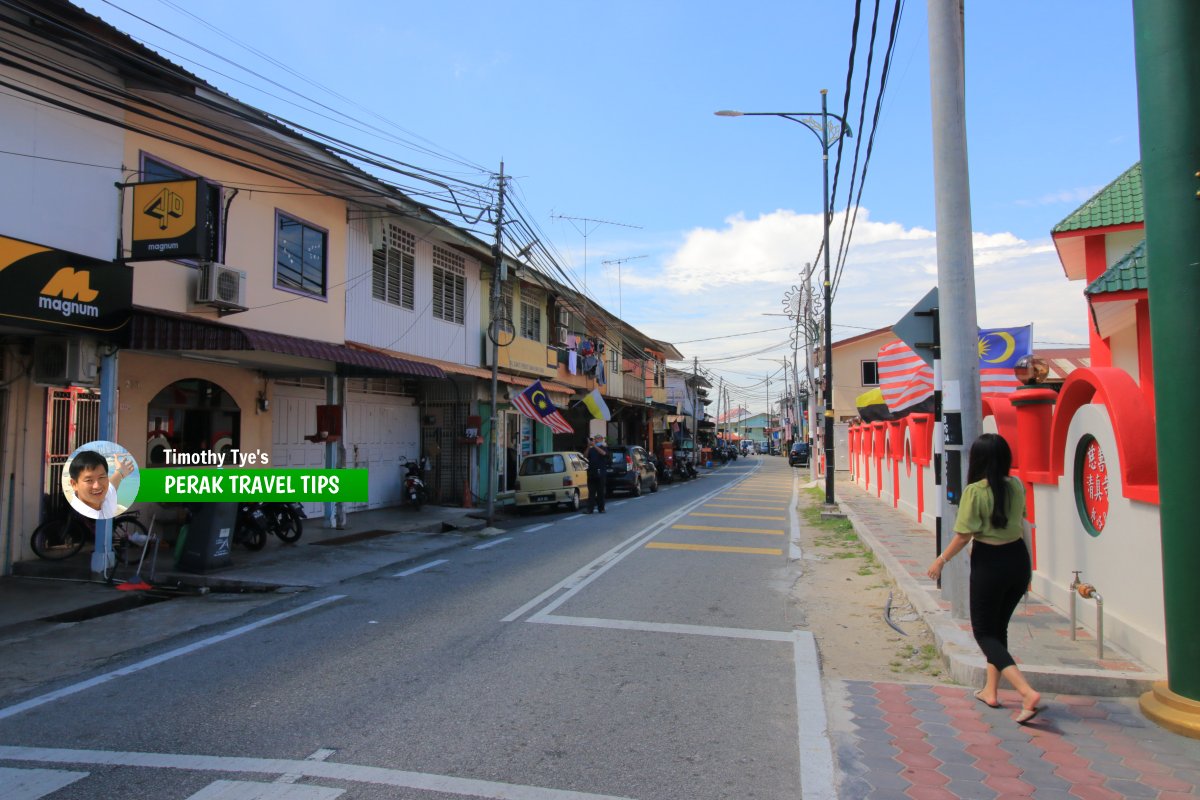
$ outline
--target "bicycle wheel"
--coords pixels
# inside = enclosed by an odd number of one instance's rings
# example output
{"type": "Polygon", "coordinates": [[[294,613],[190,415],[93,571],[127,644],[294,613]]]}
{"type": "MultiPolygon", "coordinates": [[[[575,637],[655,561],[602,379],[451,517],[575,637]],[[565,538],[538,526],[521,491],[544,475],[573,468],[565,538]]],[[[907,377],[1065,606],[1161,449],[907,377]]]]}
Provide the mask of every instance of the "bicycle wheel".
{"type": "Polygon", "coordinates": [[[138,519],[132,516],[118,516],[113,519],[112,540],[113,548],[116,558],[120,563],[136,565],[141,557],[145,543],[148,537],[148,531],[145,525],[138,519]]]}
{"type": "Polygon", "coordinates": [[[81,550],[86,540],[84,529],[70,516],[45,521],[35,529],[30,539],[30,546],[38,557],[49,560],[61,560],[73,556],[81,550]]]}

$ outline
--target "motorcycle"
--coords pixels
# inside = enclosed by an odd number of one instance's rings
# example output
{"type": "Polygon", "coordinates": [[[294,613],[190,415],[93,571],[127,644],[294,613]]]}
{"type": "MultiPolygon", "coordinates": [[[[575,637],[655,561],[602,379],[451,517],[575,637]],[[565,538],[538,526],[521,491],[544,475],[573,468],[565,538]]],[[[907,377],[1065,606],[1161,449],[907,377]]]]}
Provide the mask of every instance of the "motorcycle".
{"type": "Polygon", "coordinates": [[[408,461],[402,458],[401,465],[405,471],[404,482],[404,497],[406,502],[416,510],[420,510],[426,499],[426,491],[424,483],[420,476],[421,468],[419,461],[408,461]]]}
{"type": "Polygon", "coordinates": [[[267,516],[269,530],[284,543],[294,543],[300,539],[303,531],[303,520],[307,518],[301,502],[269,502],[262,505],[267,516]]]}
{"type": "Polygon", "coordinates": [[[265,546],[268,534],[271,533],[271,523],[263,503],[255,502],[239,503],[233,535],[233,541],[252,551],[261,550],[265,546]]]}

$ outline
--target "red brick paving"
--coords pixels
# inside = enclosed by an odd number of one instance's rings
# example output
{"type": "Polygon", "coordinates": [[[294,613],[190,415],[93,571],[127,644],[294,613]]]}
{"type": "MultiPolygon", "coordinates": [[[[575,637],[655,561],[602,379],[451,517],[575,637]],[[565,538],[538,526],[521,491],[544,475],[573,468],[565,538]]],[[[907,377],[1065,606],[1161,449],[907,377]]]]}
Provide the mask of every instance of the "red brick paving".
{"type": "MultiPolygon", "coordinates": [[[[852,755],[860,741],[852,735],[837,748],[845,773],[842,777],[844,796],[871,800],[907,797],[913,800],[949,800],[956,795],[946,787],[954,774],[961,782],[964,768],[971,768],[983,776],[978,782],[999,795],[995,800],[1036,797],[1038,779],[1049,770],[1070,787],[1069,794],[1078,800],[1116,800],[1122,796],[1107,784],[1114,779],[1093,769],[1101,764],[1119,764],[1134,775],[1120,778],[1142,785],[1150,800],[1198,800],[1200,793],[1191,782],[1200,770],[1200,741],[1180,737],[1143,720],[1134,699],[1099,701],[1095,698],[1075,696],[1045,697],[1038,726],[1017,727],[1008,714],[984,710],[965,687],[849,682],[854,688],[850,718],[858,708],[873,719],[870,754],[856,765],[852,755]],[[879,743],[890,745],[892,755],[880,755],[879,743]],[[879,789],[873,788],[872,777],[880,778],[879,789]],[[937,735],[936,749],[928,740],[937,735]],[[898,777],[909,785],[896,786],[898,777]],[[881,722],[884,738],[878,739],[881,722]]],[[[1064,797],[1064,789],[1049,790],[1054,797],[1064,797]]]]}

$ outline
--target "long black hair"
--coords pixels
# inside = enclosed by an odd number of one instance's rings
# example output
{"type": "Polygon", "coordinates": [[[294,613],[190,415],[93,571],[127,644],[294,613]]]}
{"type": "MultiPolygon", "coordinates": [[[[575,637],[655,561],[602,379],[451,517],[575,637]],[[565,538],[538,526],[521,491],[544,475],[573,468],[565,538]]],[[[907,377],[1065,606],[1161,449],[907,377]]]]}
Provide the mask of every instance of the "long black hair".
{"type": "Polygon", "coordinates": [[[998,434],[986,433],[978,437],[971,447],[969,454],[968,483],[973,483],[986,479],[992,492],[994,502],[990,520],[993,527],[999,529],[1008,527],[1007,506],[1009,488],[1007,479],[1012,465],[1012,455],[1010,447],[1004,438],[998,434]]]}

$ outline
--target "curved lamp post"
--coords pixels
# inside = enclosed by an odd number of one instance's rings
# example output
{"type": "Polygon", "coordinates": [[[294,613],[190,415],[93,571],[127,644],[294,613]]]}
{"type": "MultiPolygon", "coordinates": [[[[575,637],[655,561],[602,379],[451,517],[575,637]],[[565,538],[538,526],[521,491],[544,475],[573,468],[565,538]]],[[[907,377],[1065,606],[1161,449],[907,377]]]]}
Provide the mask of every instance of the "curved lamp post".
{"type": "Polygon", "coordinates": [[[830,266],[829,230],[830,226],[828,156],[830,145],[845,137],[853,136],[850,127],[843,117],[827,112],[827,90],[821,89],[821,110],[819,115],[814,112],[747,112],[724,110],[715,112],[716,116],[730,117],[753,116],[771,116],[784,118],[802,125],[816,135],[821,144],[823,163],[823,189],[824,311],[824,364],[825,402],[824,443],[826,478],[826,505],[834,506],[833,400],[831,337],[831,314],[832,292],[830,266]],[[831,116],[835,122],[830,122],[831,116]]]}

